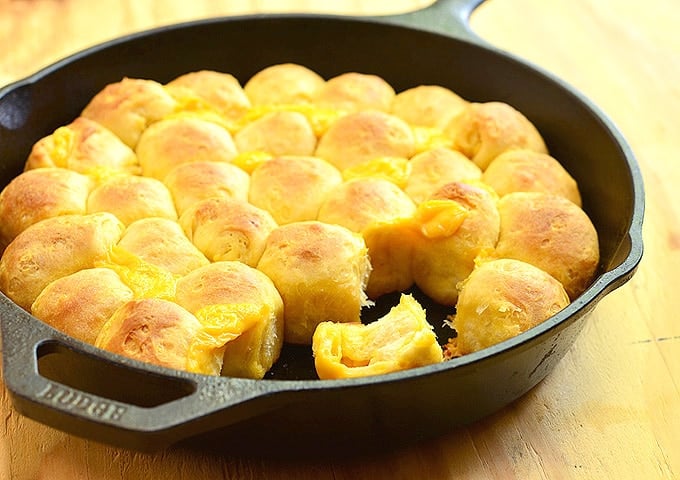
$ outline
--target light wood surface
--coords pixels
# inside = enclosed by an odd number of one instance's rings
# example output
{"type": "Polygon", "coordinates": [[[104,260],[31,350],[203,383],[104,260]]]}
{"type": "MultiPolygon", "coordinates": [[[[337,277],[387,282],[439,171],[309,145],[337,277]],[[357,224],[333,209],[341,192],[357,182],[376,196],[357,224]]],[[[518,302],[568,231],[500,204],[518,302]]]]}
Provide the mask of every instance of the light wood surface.
{"type": "MultiPolygon", "coordinates": [[[[426,443],[372,457],[330,462],[318,460],[259,460],[182,451],[142,454],[101,445],[56,431],[19,415],[13,410],[3,385],[0,389],[0,479],[66,479],[70,480],[131,479],[401,479],[495,478],[542,479],[680,479],[680,295],[674,290],[680,280],[680,197],[675,193],[680,181],[680,34],[680,1],[669,0],[489,0],[474,14],[471,25],[482,37],[545,68],[576,86],[606,111],[622,131],[639,159],[646,184],[645,256],[634,279],[601,302],[574,346],[548,378],[521,400],[489,418],[426,443]]],[[[159,25],[218,15],[274,11],[326,12],[362,14],[393,13],[427,5],[429,0],[240,0],[171,0],[0,0],[0,85],[16,80],[70,53],[118,35],[159,25]]]]}

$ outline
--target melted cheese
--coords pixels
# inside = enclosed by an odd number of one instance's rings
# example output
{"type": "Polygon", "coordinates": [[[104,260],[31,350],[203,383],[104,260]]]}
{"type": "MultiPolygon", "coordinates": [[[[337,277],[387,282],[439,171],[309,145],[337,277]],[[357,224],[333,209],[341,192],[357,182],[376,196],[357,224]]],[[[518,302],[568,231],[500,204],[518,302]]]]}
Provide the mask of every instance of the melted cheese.
{"type": "Polygon", "coordinates": [[[245,171],[246,173],[250,174],[261,164],[273,158],[273,155],[267,152],[261,151],[249,151],[240,153],[231,160],[231,163],[245,171]]]}
{"type": "Polygon", "coordinates": [[[397,157],[379,157],[342,170],[342,174],[345,181],[347,181],[358,178],[372,177],[385,179],[395,184],[403,189],[406,185],[411,169],[410,163],[407,158],[397,157]]]}
{"type": "Polygon", "coordinates": [[[50,155],[55,167],[68,168],[68,161],[74,146],[75,136],[74,132],[69,127],[60,127],[55,130],[51,136],[51,143],[50,155]]]}
{"type": "Polygon", "coordinates": [[[220,304],[203,307],[194,314],[203,327],[192,340],[187,357],[187,370],[196,373],[219,374],[222,366],[224,351],[227,344],[237,338],[252,327],[270,316],[270,309],[265,305],[243,304],[220,304]]]}
{"type": "Polygon", "coordinates": [[[237,130],[269,113],[281,111],[289,111],[301,113],[306,117],[313,131],[317,137],[322,136],[335,121],[346,113],[340,110],[327,108],[306,104],[273,104],[271,105],[259,105],[251,108],[240,120],[234,127],[237,130]]]}
{"type": "Polygon", "coordinates": [[[108,268],[115,271],[121,279],[133,292],[136,299],[157,298],[174,301],[176,279],[173,274],[157,266],[147,262],[128,251],[118,246],[113,246],[109,251],[106,258],[96,262],[95,266],[108,268]]]}
{"type": "Polygon", "coordinates": [[[448,137],[439,129],[431,127],[417,126],[411,126],[415,141],[415,146],[416,154],[436,148],[440,147],[453,148],[453,140],[448,137]]]}
{"type": "Polygon", "coordinates": [[[468,215],[467,209],[456,201],[443,199],[427,200],[419,205],[413,219],[414,224],[425,237],[431,239],[449,237],[455,233],[468,215]]]}

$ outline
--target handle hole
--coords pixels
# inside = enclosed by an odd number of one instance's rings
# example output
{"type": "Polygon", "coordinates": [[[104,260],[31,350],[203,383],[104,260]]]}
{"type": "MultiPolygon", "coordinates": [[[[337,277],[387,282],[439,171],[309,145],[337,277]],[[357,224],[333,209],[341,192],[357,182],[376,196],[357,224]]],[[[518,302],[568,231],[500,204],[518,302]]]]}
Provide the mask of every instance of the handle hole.
{"type": "Polygon", "coordinates": [[[140,371],[128,366],[104,359],[88,353],[77,351],[61,343],[54,341],[47,341],[37,347],[38,371],[41,376],[53,381],[87,393],[129,404],[149,408],[164,404],[192,394],[196,391],[196,384],[189,380],[162,376],[148,371],[140,371]]]}

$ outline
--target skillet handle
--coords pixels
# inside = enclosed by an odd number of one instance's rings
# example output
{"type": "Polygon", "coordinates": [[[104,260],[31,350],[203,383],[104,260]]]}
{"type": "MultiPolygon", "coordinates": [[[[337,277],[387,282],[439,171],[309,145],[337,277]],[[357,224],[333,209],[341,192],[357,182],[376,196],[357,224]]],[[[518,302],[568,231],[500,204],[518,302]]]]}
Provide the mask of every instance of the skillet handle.
{"type": "Polygon", "coordinates": [[[286,404],[285,395],[275,395],[287,391],[294,382],[266,382],[254,380],[198,375],[141,364],[122,357],[114,359],[102,358],[101,351],[89,345],[73,340],[14,306],[4,295],[0,295],[0,322],[2,333],[4,383],[11,396],[14,408],[22,414],[50,426],[75,435],[113,445],[141,451],[156,451],[189,437],[227,426],[286,404]]]}
{"type": "Polygon", "coordinates": [[[472,31],[469,25],[469,19],[472,14],[485,0],[435,0],[433,4],[419,10],[403,14],[373,17],[380,21],[445,35],[478,44],[485,44],[484,40],[472,31]]]}

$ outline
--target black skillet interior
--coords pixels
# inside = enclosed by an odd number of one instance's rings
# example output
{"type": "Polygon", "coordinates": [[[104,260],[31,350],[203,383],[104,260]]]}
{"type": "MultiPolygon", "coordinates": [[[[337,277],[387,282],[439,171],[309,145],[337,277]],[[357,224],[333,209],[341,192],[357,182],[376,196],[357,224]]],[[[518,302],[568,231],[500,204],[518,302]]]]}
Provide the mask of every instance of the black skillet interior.
{"type": "MultiPolygon", "coordinates": [[[[229,72],[244,82],[264,66],[291,61],[308,66],[327,78],[350,70],[383,76],[398,91],[422,84],[443,84],[471,101],[506,101],[527,115],[541,131],[551,151],[580,183],[585,208],[600,233],[602,259],[599,278],[578,300],[543,325],[491,349],[444,364],[372,379],[332,382],[316,381],[309,349],[287,348],[266,381],[209,378],[140,365],[76,342],[43,325],[1,297],[4,381],[19,411],[49,425],[96,440],[142,450],[154,450],[201,434],[200,448],[221,445],[253,451],[306,452],[338,445],[348,450],[410,442],[480,418],[512,402],[540,381],[572,344],[587,314],[605,294],[629,280],[643,253],[640,233],[643,211],[642,181],[629,148],[609,121],[587,101],[563,83],[479,41],[467,29],[466,18],[480,0],[447,0],[422,13],[378,20],[312,16],[260,16],[208,20],[164,28],[108,43],[78,54],[0,92],[0,182],[3,186],[19,173],[33,142],[76,117],[89,99],[105,85],[127,76],[166,82],[183,73],[203,69],[229,72]],[[292,430],[299,433],[294,443],[288,439],[292,430]]],[[[440,326],[448,311],[427,302],[428,314],[443,341],[450,332],[440,326]]],[[[383,311],[394,303],[392,298],[383,303],[383,311]]]]}

